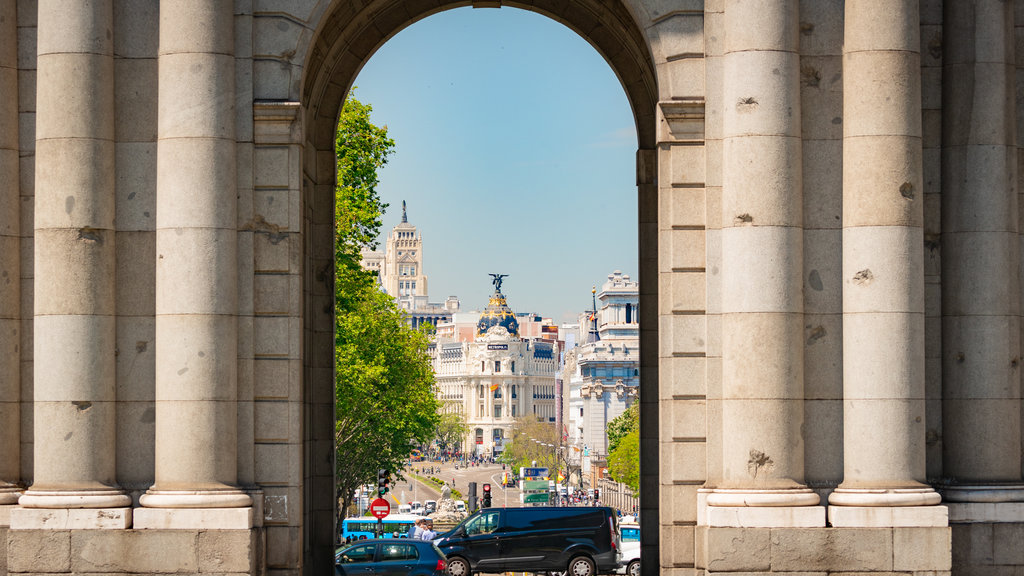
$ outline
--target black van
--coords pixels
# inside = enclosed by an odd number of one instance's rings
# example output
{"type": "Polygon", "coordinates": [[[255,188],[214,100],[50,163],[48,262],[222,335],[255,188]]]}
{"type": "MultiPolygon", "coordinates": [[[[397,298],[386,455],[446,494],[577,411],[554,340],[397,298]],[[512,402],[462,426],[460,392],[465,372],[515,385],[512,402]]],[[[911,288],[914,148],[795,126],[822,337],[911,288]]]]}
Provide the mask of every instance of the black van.
{"type": "Polygon", "coordinates": [[[480,510],[466,519],[452,530],[440,536],[434,543],[446,554],[450,576],[470,576],[475,572],[496,573],[510,571],[543,572],[566,572],[566,576],[593,576],[612,572],[618,567],[621,557],[617,518],[613,509],[608,507],[527,507],[523,508],[492,508],[480,510]]]}

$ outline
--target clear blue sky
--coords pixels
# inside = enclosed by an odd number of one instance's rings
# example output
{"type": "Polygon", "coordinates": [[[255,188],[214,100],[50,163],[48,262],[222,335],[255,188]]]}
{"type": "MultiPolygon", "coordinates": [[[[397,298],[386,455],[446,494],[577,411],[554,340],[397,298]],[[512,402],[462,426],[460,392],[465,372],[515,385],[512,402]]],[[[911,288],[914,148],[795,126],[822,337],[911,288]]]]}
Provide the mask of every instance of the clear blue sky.
{"type": "Polygon", "coordinates": [[[384,220],[381,242],[401,218],[401,201],[407,201],[409,220],[424,236],[424,270],[428,276],[430,301],[442,301],[449,295],[458,295],[464,310],[482,310],[492,289],[488,273],[508,273],[502,289],[516,312],[535,312],[561,322],[574,320],[576,313],[590,307],[590,286],[599,285],[617,268],[637,279],[637,232],[635,172],[636,131],[633,115],[621,85],[603,57],[581,37],[560,23],[536,13],[507,7],[496,9],[459,8],[428,17],[399,32],[375,53],[357,77],[355,96],[373,107],[372,122],[387,126],[398,147],[380,176],[380,195],[390,206],[384,220]]]}

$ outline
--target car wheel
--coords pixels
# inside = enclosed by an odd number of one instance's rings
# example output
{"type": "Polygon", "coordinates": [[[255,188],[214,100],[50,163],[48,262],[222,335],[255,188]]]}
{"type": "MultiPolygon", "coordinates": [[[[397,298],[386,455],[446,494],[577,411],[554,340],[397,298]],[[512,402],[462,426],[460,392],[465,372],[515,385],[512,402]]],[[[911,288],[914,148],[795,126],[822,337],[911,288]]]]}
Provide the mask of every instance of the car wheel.
{"type": "Polygon", "coordinates": [[[633,560],[628,564],[626,572],[627,576],[640,576],[640,560],[633,560]]]}
{"type": "Polygon", "coordinates": [[[447,560],[448,566],[448,573],[452,576],[471,576],[470,566],[469,566],[468,561],[460,557],[452,557],[447,560]]]}
{"type": "Polygon", "coordinates": [[[569,561],[567,572],[567,576],[596,576],[596,568],[594,563],[589,557],[583,556],[576,556],[569,561]]]}

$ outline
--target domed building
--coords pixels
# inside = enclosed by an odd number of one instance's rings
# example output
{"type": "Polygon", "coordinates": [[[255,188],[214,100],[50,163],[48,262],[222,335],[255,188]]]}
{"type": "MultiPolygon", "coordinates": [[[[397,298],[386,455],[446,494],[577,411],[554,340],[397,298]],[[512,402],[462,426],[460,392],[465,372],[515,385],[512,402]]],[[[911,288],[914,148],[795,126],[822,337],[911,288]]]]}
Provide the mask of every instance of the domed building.
{"type": "Polygon", "coordinates": [[[485,457],[496,456],[502,451],[517,418],[530,417],[554,424],[556,419],[556,374],[558,369],[559,347],[557,340],[545,338],[525,338],[521,336],[519,322],[501,290],[501,275],[495,275],[495,288],[487,307],[479,316],[473,341],[462,342],[440,335],[431,347],[438,395],[446,411],[463,413],[469,432],[462,445],[465,452],[485,457]]]}

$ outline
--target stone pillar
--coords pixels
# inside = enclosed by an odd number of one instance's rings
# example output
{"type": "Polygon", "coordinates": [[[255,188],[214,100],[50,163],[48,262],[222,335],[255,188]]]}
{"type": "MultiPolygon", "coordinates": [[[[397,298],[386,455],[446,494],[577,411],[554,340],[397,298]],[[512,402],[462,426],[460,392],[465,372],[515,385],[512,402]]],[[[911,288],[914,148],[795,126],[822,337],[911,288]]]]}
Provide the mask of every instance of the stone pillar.
{"type": "Polygon", "coordinates": [[[19,147],[16,0],[0,0],[0,174],[5,175],[0,181],[0,506],[16,504],[20,493],[20,388],[21,384],[20,355],[20,256],[19,147]]]}
{"type": "Polygon", "coordinates": [[[707,498],[709,525],[727,525],[740,512],[722,507],[811,507],[802,512],[788,511],[776,517],[757,514],[769,525],[824,525],[824,510],[817,506],[820,497],[804,485],[803,441],[802,434],[803,410],[802,177],[797,0],[726,1],[725,22],[722,223],[722,385],[723,473],[721,481],[707,498]]]}
{"type": "MultiPolygon", "coordinates": [[[[139,501],[146,508],[243,508],[249,512],[231,515],[216,527],[252,527],[251,499],[237,487],[237,327],[238,287],[233,5],[219,0],[165,0],[160,9],[156,250],[156,394],[155,483],[139,501]]],[[[151,510],[137,510],[135,527],[167,527],[175,524],[175,518],[194,518],[196,514],[160,515],[151,510]]]]}
{"type": "Polygon", "coordinates": [[[939,494],[925,484],[925,444],[923,214],[919,18],[918,0],[849,0],[845,4],[843,183],[844,481],[829,497],[832,525],[846,525],[841,506],[874,507],[931,505],[940,502],[939,494]]]}
{"type": "Polygon", "coordinates": [[[1016,139],[1013,4],[997,0],[973,0],[944,3],[943,107],[956,112],[943,114],[942,208],[943,462],[943,476],[952,482],[941,490],[946,501],[973,502],[1022,501],[1024,488],[1021,482],[1020,299],[1016,139]]]}
{"type": "MultiPolygon", "coordinates": [[[[115,508],[129,506],[132,500],[115,486],[116,403],[115,398],[115,213],[113,53],[113,13],[111,0],[79,2],[40,0],[38,6],[38,48],[35,187],[34,402],[34,483],[18,502],[24,508],[115,508]]],[[[123,528],[131,514],[118,513],[123,528]]],[[[25,527],[33,527],[27,513],[25,527]]],[[[20,522],[12,515],[12,528],[20,522]]]]}

